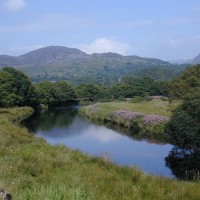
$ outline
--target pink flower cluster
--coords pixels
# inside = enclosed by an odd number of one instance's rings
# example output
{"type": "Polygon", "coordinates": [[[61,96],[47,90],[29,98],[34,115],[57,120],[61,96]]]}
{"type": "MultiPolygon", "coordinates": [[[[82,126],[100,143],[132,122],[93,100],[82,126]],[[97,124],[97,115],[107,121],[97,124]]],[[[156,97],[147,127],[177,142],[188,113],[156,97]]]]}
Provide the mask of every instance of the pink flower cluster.
{"type": "Polygon", "coordinates": [[[144,114],[137,112],[132,112],[125,110],[118,110],[113,113],[115,116],[121,117],[127,120],[130,120],[134,118],[144,116],[144,114]]]}
{"type": "Polygon", "coordinates": [[[145,124],[157,124],[167,122],[171,119],[168,117],[157,115],[145,115],[143,119],[145,124]]]}
{"type": "Polygon", "coordinates": [[[125,110],[118,110],[113,113],[115,115],[113,116],[121,117],[126,120],[130,120],[135,118],[137,117],[141,117],[143,118],[143,122],[146,124],[157,124],[167,122],[171,119],[168,117],[157,115],[146,115],[139,112],[133,112],[125,110]]]}

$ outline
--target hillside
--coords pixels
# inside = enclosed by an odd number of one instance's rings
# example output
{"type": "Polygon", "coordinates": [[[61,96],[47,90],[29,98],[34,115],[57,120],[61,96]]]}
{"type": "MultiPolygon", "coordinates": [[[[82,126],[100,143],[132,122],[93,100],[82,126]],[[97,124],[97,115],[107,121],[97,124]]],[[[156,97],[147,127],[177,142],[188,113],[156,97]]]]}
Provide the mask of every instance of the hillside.
{"type": "Polygon", "coordinates": [[[197,55],[197,56],[193,58],[192,63],[193,64],[200,64],[200,54],[197,55]]]}
{"type": "Polygon", "coordinates": [[[16,68],[20,69],[26,73],[34,81],[39,81],[44,79],[53,80],[64,79],[74,83],[79,83],[88,82],[110,84],[119,80],[124,76],[133,75],[137,77],[144,76],[148,76],[157,80],[161,80],[163,81],[171,79],[182,71],[187,65],[183,65],[171,64],[168,62],[153,58],[144,58],[137,56],[124,56],[119,54],[113,53],[105,53],[97,54],[97,53],[90,55],[83,52],[77,49],[60,46],[50,46],[35,50],[20,56],[0,56],[0,68],[6,66],[12,66],[16,68]]]}

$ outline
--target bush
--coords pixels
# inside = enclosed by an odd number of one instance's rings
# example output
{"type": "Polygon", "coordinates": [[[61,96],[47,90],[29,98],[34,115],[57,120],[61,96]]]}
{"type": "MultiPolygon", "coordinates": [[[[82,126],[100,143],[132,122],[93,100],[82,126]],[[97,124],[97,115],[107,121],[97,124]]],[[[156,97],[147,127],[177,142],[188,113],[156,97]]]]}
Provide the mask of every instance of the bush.
{"type": "Polygon", "coordinates": [[[189,149],[193,149],[199,151],[200,149],[200,99],[194,99],[196,100],[185,101],[174,111],[170,121],[166,126],[165,130],[169,137],[170,137],[170,141],[175,145],[179,147],[189,149]]]}
{"type": "Polygon", "coordinates": [[[0,107],[4,107],[25,106],[32,106],[34,107],[38,105],[37,96],[35,89],[35,88],[28,77],[20,71],[17,70],[11,67],[5,67],[0,70],[0,107]]]}

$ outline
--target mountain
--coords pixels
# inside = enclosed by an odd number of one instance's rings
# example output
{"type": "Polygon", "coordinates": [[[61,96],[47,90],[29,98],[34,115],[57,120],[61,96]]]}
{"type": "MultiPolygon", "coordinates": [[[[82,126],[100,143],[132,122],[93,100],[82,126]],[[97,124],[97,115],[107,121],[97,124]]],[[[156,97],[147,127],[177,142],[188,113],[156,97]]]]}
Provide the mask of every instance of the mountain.
{"type": "Polygon", "coordinates": [[[87,54],[77,49],[73,48],[69,48],[61,46],[48,46],[50,47],[46,47],[35,50],[27,53],[23,55],[17,57],[4,55],[0,56],[0,67],[7,65],[14,65],[12,66],[21,65],[39,65],[55,63],[58,61],[62,61],[67,59],[80,58],[86,56],[87,56],[87,54]]]}
{"type": "Polygon", "coordinates": [[[17,59],[21,62],[21,63],[31,65],[40,64],[48,64],[55,63],[59,61],[63,61],[67,59],[80,58],[86,56],[87,56],[87,54],[77,49],[73,48],[69,48],[61,46],[49,46],[51,47],[46,47],[33,51],[30,52],[18,57],[17,59]]]}
{"type": "Polygon", "coordinates": [[[200,64],[200,54],[197,55],[197,56],[192,59],[192,64],[200,64]]]}
{"type": "Polygon", "coordinates": [[[60,46],[49,46],[32,51],[20,56],[8,56],[4,55],[0,56],[0,67],[9,66],[14,67],[23,71],[34,81],[39,81],[44,79],[53,80],[67,80],[76,84],[87,82],[110,84],[119,80],[124,76],[131,75],[138,77],[143,76],[148,76],[153,78],[157,80],[168,80],[172,78],[178,74],[188,65],[171,64],[168,62],[153,58],[145,58],[137,56],[125,56],[115,53],[101,53],[87,54],[77,49],[60,46]]]}
{"type": "Polygon", "coordinates": [[[0,67],[3,66],[12,65],[16,65],[20,64],[20,63],[17,58],[17,57],[5,55],[0,55],[0,67]]]}
{"type": "Polygon", "coordinates": [[[170,63],[175,64],[188,64],[186,63],[191,64],[192,63],[192,59],[180,59],[176,60],[173,60],[169,61],[170,63]]]}

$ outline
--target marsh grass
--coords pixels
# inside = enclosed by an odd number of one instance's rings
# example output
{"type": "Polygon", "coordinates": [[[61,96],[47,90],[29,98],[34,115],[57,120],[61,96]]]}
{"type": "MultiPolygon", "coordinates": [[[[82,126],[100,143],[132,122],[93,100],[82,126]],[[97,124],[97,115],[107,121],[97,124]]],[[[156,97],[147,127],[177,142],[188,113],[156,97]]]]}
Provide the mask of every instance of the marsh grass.
{"type": "Polygon", "coordinates": [[[167,142],[168,140],[167,136],[164,133],[164,128],[165,124],[169,119],[171,115],[171,111],[180,103],[178,102],[174,102],[170,104],[168,101],[164,101],[160,99],[155,99],[151,101],[145,101],[137,103],[129,102],[120,102],[98,103],[83,107],[79,111],[80,114],[87,117],[92,120],[113,123],[126,128],[129,129],[129,135],[132,135],[134,137],[145,138],[153,141],[160,142],[167,142]]]}
{"type": "Polygon", "coordinates": [[[136,168],[122,167],[115,165],[104,159],[94,157],[90,157],[78,151],[73,151],[64,146],[52,146],[46,143],[43,139],[37,138],[29,133],[25,128],[19,127],[18,123],[34,111],[30,108],[15,108],[11,109],[0,109],[0,186],[10,192],[13,196],[13,200],[36,200],[40,199],[45,200],[104,200],[112,199],[115,200],[146,199],[199,199],[200,195],[199,182],[184,182],[148,175],[141,172],[136,168]]]}
{"type": "Polygon", "coordinates": [[[113,111],[117,110],[122,109],[134,112],[140,112],[146,114],[153,114],[170,117],[171,115],[171,110],[172,110],[180,103],[175,101],[172,103],[170,105],[168,101],[164,101],[159,99],[156,99],[151,101],[146,101],[137,103],[127,102],[112,102],[99,104],[99,107],[106,110],[113,111]]]}

